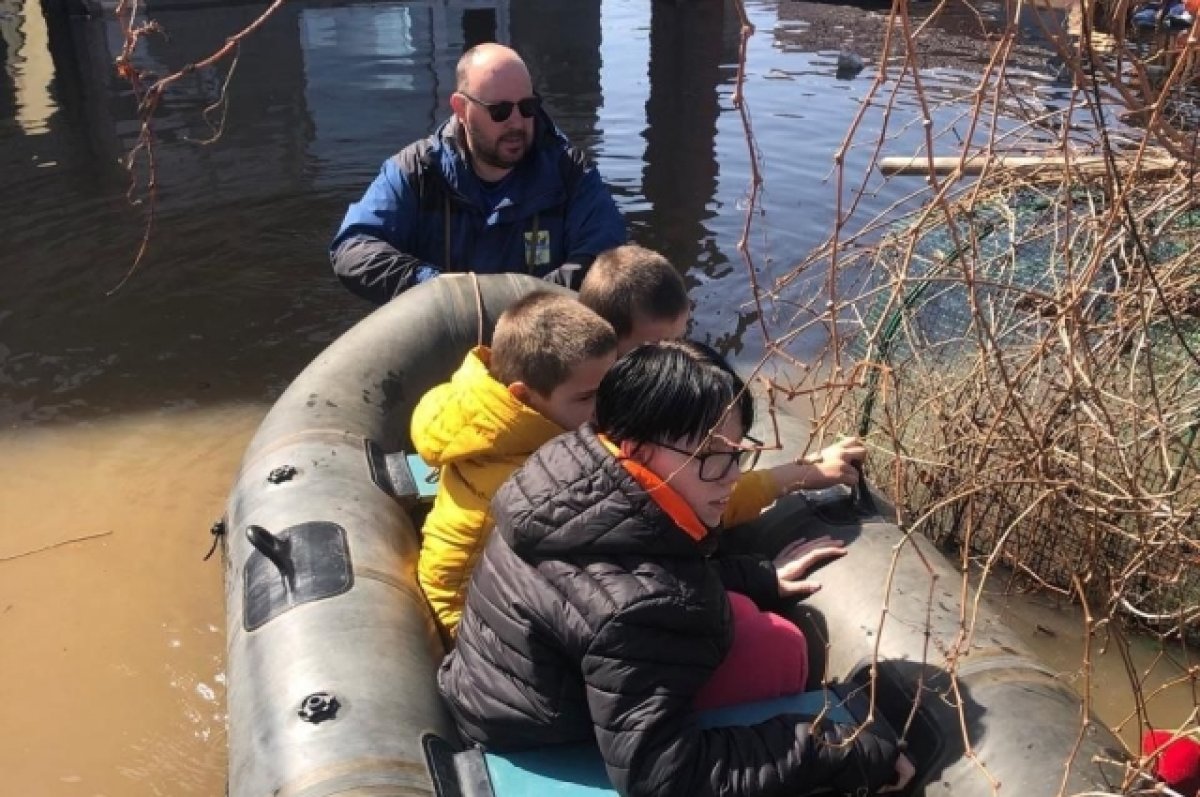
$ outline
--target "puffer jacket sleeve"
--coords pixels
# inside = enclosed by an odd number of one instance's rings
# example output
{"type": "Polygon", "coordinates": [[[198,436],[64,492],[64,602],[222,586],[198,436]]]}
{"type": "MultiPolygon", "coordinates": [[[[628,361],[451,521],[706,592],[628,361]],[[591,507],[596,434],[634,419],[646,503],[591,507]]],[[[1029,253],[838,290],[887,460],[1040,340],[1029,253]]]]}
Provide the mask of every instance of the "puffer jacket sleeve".
{"type": "Polygon", "coordinates": [[[778,607],[781,603],[776,568],[770,560],[755,554],[718,553],[712,560],[717,569],[722,582],[727,590],[745,595],[755,602],[760,609],[770,610],[778,607]]]}
{"type": "Polygon", "coordinates": [[[424,394],[415,407],[410,420],[410,436],[416,451],[425,462],[435,467],[440,467],[442,463],[441,455],[447,443],[447,436],[442,429],[442,425],[437,422],[452,394],[453,388],[452,383],[447,382],[435,386],[424,394]]]}
{"type": "Polygon", "coordinates": [[[433,388],[421,398],[412,415],[411,437],[417,451],[426,462],[441,469],[439,490],[433,506],[422,526],[421,548],[418,560],[418,581],[442,629],[451,637],[456,635],[471,575],[493,524],[488,509],[491,492],[519,464],[498,458],[480,467],[469,460],[447,461],[443,456],[455,429],[447,427],[445,405],[452,400],[455,389],[454,383],[444,383],[433,388]]]}
{"type": "Polygon", "coordinates": [[[600,628],[581,662],[587,698],[599,746],[613,785],[626,797],[677,795],[735,797],[770,795],[801,795],[831,788],[839,791],[874,790],[892,779],[897,751],[892,743],[865,730],[855,736],[852,726],[814,722],[798,715],[782,715],[753,726],[701,729],[695,722],[691,706],[695,693],[710,676],[720,653],[716,652],[711,629],[697,627],[708,615],[685,612],[676,599],[659,596],[633,603],[600,628]]]}

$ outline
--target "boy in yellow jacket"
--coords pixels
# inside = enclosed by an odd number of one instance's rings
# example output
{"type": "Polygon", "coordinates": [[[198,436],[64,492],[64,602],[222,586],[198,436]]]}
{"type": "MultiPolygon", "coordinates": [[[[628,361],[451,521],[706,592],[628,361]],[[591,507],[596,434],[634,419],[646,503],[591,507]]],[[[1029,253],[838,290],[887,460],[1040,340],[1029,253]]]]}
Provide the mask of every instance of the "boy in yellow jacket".
{"type": "Polygon", "coordinates": [[[481,346],[472,350],[451,380],[432,389],[419,402],[412,417],[411,438],[424,461],[441,469],[439,492],[425,522],[418,566],[419,581],[447,638],[454,639],[472,572],[494,523],[488,506],[500,485],[543,443],[592,419],[597,386],[616,358],[617,340],[610,324],[573,298],[540,290],[516,302],[498,319],[491,348],[481,346]]]}

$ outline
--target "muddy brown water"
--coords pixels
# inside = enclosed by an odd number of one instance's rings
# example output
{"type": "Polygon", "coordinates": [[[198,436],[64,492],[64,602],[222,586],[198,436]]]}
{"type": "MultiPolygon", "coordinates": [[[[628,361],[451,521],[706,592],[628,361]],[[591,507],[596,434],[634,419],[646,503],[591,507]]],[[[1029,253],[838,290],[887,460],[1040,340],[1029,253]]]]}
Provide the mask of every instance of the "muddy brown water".
{"type": "MultiPolygon", "coordinates": [[[[130,96],[108,69],[121,41],[110,13],[48,21],[36,0],[0,0],[0,231],[0,718],[0,794],[45,797],[135,797],[222,794],[225,774],[223,590],[219,563],[201,561],[247,442],[275,397],[315,354],[369,311],[330,276],[323,250],[343,211],[388,155],[442,118],[455,62],[465,43],[495,36],[525,52],[548,107],[568,134],[595,157],[638,241],[661,250],[684,270],[696,308],[692,332],[747,363],[761,351],[737,243],[750,173],[746,142],[731,103],[739,30],[731,3],[577,2],[289,3],[243,50],[223,140],[205,148],[201,111],[215,96],[219,75],[201,72],[182,84],[160,111],[159,211],[150,254],[141,272],[114,297],[106,293],[125,273],[141,233],[141,216],[125,200],[127,177],[117,164],[137,133],[130,96]]],[[[751,246],[764,278],[773,279],[827,234],[833,215],[830,161],[867,87],[867,77],[837,77],[838,50],[852,49],[869,60],[884,27],[879,9],[760,0],[747,4],[757,31],[750,43],[747,94],[763,159],[766,194],[751,246]]],[[[143,44],[137,61],[161,72],[195,60],[262,11],[262,5],[199,2],[157,6],[153,16],[175,35],[143,44]]],[[[1078,669],[1080,642],[1072,610],[1029,602],[1011,609],[1013,625],[1068,677],[1078,669]]],[[[948,28],[945,47],[927,77],[951,115],[981,66],[967,39],[948,28]]],[[[1100,656],[1092,680],[1099,716],[1116,724],[1128,711],[1124,672],[1114,657],[1100,656]]],[[[866,203],[881,210],[912,189],[901,182],[876,182],[866,203]]],[[[1030,94],[1052,100],[1059,88],[1033,52],[1030,94]]],[[[1161,723],[1177,721],[1192,699],[1163,700],[1161,723]]],[[[792,352],[802,358],[821,343],[800,335],[792,352]]],[[[898,152],[916,141],[899,137],[898,152]]]]}
{"type": "Polygon", "coordinates": [[[0,543],[0,625],[5,651],[0,671],[5,697],[0,793],[15,795],[221,795],[224,771],[223,594],[219,557],[205,564],[205,518],[219,518],[241,450],[264,413],[261,406],[235,405],[116,418],[83,426],[30,428],[0,433],[0,498],[6,531],[0,543]]]}

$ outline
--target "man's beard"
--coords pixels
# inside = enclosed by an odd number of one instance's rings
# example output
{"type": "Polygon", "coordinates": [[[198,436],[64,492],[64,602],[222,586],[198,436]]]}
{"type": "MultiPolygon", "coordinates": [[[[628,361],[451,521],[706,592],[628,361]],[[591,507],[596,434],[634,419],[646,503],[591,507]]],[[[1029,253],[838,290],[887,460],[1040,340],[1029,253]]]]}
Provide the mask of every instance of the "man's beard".
{"type": "Polygon", "coordinates": [[[523,130],[505,133],[488,146],[478,143],[485,138],[475,131],[471,153],[474,158],[483,163],[494,168],[507,169],[513,168],[520,163],[528,152],[530,142],[523,130]],[[519,153],[514,157],[508,157],[501,154],[501,147],[505,144],[515,140],[521,142],[522,146],[519,153]]]}

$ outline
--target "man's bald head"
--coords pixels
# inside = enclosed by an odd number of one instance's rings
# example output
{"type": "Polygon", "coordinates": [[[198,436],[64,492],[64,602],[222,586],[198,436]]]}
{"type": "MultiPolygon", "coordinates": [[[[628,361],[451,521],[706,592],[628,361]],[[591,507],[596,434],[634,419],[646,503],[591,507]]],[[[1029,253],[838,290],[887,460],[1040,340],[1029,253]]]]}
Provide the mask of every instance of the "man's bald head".
{"type": "Polygon", "coordinates": [[[476,96],[487,93],[487,89],[494,84],[525,86],[523,96],[532,94],[532,82],[527,66],[518,54],[510,48],[496,43],[484,43],[471,48],[460,59],[456,68],[456,90],[476,96]]]}

